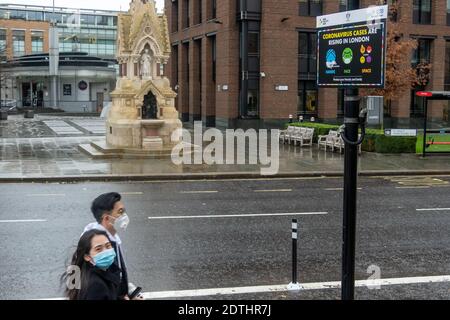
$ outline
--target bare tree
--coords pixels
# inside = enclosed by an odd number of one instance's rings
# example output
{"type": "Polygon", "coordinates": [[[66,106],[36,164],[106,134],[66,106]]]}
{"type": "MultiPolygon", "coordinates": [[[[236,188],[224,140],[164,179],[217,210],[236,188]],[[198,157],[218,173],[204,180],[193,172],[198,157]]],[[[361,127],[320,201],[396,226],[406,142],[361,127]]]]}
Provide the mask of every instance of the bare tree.
{"type": "MultiPolygon", "coordinates": [[[[387,47],[386,58],[386,77],[384,89],[364,89],[359,91],[362,96],[375,95],[384,96],[386,103],[390,105],[390,101],[417,86],[422,86],[427,84],[430,78],[431,64],[420,62],[416,65],[411,65],[410,59],[404,59],[407,55],[417,48],[418,44],[415,39],[405,39],[398,20],[399,14],[399,9],[401,5],[401,0],[399,0],[389,6],[389,14],[388,29],[386,43],[387,47]]],[[[385,1],[376,1],[376,4],[383,4],[385,1]]]]}

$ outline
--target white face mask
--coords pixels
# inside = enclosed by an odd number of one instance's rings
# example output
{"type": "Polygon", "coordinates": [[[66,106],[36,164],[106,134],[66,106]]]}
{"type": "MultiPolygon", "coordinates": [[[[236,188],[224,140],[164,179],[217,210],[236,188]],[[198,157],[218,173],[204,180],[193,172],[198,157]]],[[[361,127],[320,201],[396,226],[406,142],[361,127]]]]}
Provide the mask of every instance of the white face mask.
{"type": "Polygon", "coordinates": [[[123,230],[125,231],[129,224],[130,220],[127,214],[125,213],[120,216],[121,217],[115,218],[115,221],[113,225],[115,230],[117,231],[119,230],[123,230]]]}

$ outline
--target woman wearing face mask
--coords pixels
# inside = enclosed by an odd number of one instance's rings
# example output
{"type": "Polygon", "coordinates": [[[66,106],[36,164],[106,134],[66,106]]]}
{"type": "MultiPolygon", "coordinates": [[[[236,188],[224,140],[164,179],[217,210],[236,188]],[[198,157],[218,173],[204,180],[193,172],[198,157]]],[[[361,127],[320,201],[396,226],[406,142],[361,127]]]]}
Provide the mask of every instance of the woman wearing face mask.
{"type": "MultiPolygon", "coordinates": [[[[80,270],[79,286],[72,289],[67,286],[65,292],[66,296],[71,300],[119,300],[120,270],[114,262],[116,255],[111,243],[106,232],[93,229],[83,234],[78,243],[77,249],[72,258],[71,266],[80,270]]],[[[65,274],[63,280],[70,279],[72,275],[65,274]]],[[[75,282],[77,280],[75,275],[75,282]]]]}
{"type": "Polygon", "coordinates": [[[128,299],[128,277],[126,264],[122,247],[122,241],[118,233],[125,231],[129,223],[129,219],[123,202],[119,193],[112,192],[101,195],[94,200],[91,206],[91,210],[96,221],[86,226],[84,232],[95,229],[106,232],[113,245],[116,255],[115,264],[120,268],[120,285],[119,294],[122,299],[128,299]]]}

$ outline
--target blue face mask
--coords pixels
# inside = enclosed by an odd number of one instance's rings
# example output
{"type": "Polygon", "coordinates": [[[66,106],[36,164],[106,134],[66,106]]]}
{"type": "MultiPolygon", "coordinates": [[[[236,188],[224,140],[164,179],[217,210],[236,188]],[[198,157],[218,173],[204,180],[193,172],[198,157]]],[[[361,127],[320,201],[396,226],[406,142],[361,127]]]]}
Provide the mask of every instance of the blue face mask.
{"type": "Polygon", "coordinates": [[[102,269],[108,269],[113,263],[116,256],[114,249],[108,249],[98,254],[93,257],[94,266],[95,266],[102,269]]]}

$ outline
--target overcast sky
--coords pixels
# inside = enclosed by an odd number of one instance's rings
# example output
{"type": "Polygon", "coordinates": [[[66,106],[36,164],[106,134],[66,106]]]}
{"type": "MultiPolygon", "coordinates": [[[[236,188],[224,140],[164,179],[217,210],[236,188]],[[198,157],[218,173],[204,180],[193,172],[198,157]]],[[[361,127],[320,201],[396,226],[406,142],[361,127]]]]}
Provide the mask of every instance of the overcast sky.
{"type": "MultiPolygon", "coordinates": [[[[70,0],[55,0],[55,6],[62,7],[67,7],[81,9],[92,9],[115,10],[120,10],[127,11],[129,7],[130,0],[70,0]]],[[[51,6],[53,1],[51,0],[1,0],[0,3],[18,4],[37,5],[51,6]]],[[[158,11],[162,11],[164,6],[164,0],[156,0],[158,11]]]]}

